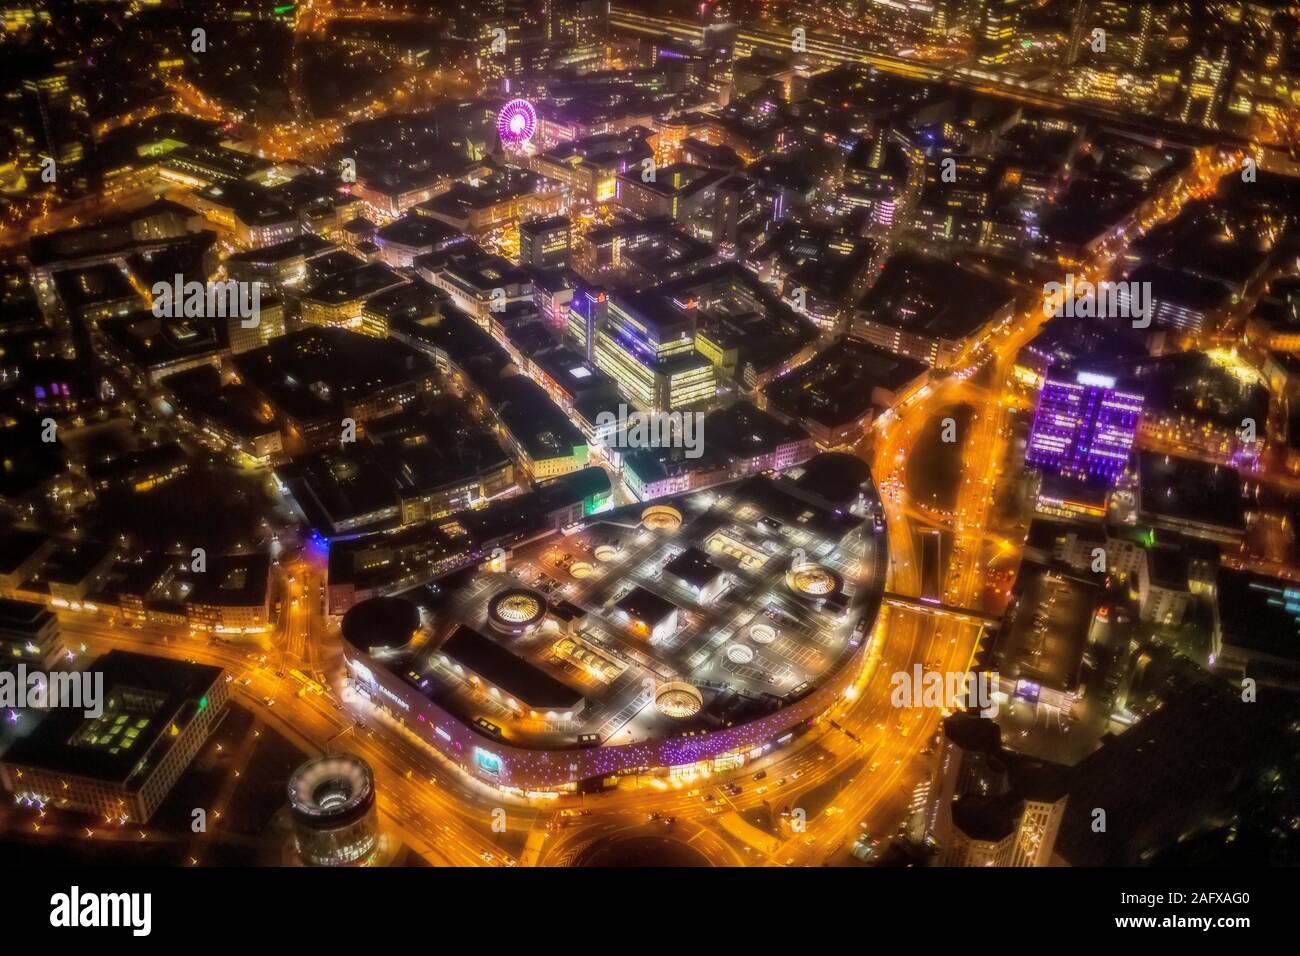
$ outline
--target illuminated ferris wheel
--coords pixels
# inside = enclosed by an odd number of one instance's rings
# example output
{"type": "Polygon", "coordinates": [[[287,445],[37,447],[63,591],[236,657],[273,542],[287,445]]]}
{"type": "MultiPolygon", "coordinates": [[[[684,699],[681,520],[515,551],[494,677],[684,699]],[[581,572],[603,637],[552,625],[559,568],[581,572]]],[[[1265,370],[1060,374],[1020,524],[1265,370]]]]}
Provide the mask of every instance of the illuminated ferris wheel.
{"type": "Polygon", "coordinates": [[[500,139],[503,145],[509,148],[521,148],[533,139],[537,126],[537,113],[532,104],[522,99],[514,99],[505,104],[498,115],[497,128],[500,139]]]}

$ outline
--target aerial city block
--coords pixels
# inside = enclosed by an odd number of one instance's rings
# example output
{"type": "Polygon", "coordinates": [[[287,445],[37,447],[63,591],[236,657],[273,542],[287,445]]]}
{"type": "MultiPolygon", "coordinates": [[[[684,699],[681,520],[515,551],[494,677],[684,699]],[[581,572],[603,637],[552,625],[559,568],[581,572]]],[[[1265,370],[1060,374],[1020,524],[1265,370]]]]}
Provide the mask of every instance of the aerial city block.
{"type": "MultiPolygon", "coordinates": [[[[1244,0],[0,0],[0,858],[20,866],[307,867],[1268,867],[1300,861],[1300,5],[1244,0]]],[[[98,925],[97,904],[77,889],[53,904],[52,925],[98,925]]]]}

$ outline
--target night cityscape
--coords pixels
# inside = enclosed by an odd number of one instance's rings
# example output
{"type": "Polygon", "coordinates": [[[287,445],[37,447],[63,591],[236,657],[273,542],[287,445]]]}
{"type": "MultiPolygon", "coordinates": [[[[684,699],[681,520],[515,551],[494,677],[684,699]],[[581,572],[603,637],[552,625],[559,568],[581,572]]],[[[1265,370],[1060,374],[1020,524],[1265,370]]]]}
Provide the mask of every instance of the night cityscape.
{"type": "MultiPolygon", "coordinates": [[[[0,0],[0,858],[14,875],[31,868],[348,869],[465,868],[771,868],[880,892],[882,871],[995,867],[975,892],[1010,895],[1014,868],[1265,869],[1300,864],[1300,4],[1247,0],[0,0]]],[[[51,926],[118,926],[66,879],[48,917],[51,926]]],[[[1187,900],[1174,918],[1250,927],[1248,899],[1187,900]]],[[[1154,912],[1113,884],[1099,919],[1154,912]]]]}

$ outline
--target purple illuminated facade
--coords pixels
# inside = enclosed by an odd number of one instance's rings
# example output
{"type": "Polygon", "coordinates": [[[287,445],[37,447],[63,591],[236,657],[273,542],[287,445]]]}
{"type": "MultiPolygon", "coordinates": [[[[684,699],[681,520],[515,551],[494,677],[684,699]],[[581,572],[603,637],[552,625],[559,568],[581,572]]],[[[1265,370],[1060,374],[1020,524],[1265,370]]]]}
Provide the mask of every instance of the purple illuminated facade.
{"type": "Polygon", "coordinates": [[[847,612],[856,624],[852,638],[846,642],[818,685],[787,706],[754,720],[718,730],[582,748],[549,749],[484,736],[466,717],[442,706],[425,688],[370,652],[345,640],[344,658],[351,687],[469,774],[490,785],[521,791],[556,791],[570,788],[582,781],[597,780],[621,773],[679,767],[734,754],[747,755],[785,745],[805,730],[817,723],[861,672],[882,598],[887,552],[884,526],[862,528],[872,540],[869,574],[862,579],[847,612]]]}
{"type": "Polygon", "coordinates": [[[1114,378],[1082,372],[1070,377],[1048,374],[1041,393],[1026,453],[1026,463],[1070,476],[1115,481],[1127,464],[1142,411],[1142,395],[1116,390],[1114,378]]]}
{"type": "Polygon", "coordinates": [[[732,753],[748,753],[751,749],[785,745],[801,730],[813,725],[856,678],[869,642],[862,641],[822,686],[796,703],[760,719],[709,734],[650,739],[634,743],[565,750],[531,749],[487,738],[460,717],[443,708],[360,651],[350,648],[344,657],[353,686],[466,772],[491,785],[521,790],[554,791],[567,788],[583,780],[597,779],[638,769],[651,770],[682,766],[732,753]]]}

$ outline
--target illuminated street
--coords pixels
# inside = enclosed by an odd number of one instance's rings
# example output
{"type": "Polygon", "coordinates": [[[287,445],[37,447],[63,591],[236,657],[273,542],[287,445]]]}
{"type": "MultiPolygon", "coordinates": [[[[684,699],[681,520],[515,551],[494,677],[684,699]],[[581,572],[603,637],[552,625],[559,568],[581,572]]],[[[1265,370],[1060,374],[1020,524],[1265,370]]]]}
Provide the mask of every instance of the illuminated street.
{"type": "MultiPolygon", "coordinates": [[[[851,869],[1260,869],[1297,862],[1300,584],[1300,12],[1287,4],[984,0],[863,0],[843,3],[548,0],[59,4],[33,0],[0,17],[6,88],[0,158],[0,648],[0,852],[25,865],[184,870],[498,868],[756,868],[755,879],[872,879],[851,869]]],[[[1068,896],[1044,881],[1024,901],[1046,913],[1068,896]]],[[[991,876],[977,891],[1002,901],[1025,891],[991,876]]],[[[891,889],[926,903],[933,884],[891,889]]],[[[1128,915],[1128,898],[1088,918],[1128,915]]],[[[475,883],[481,901],[510,892],[475,883]]]]}

